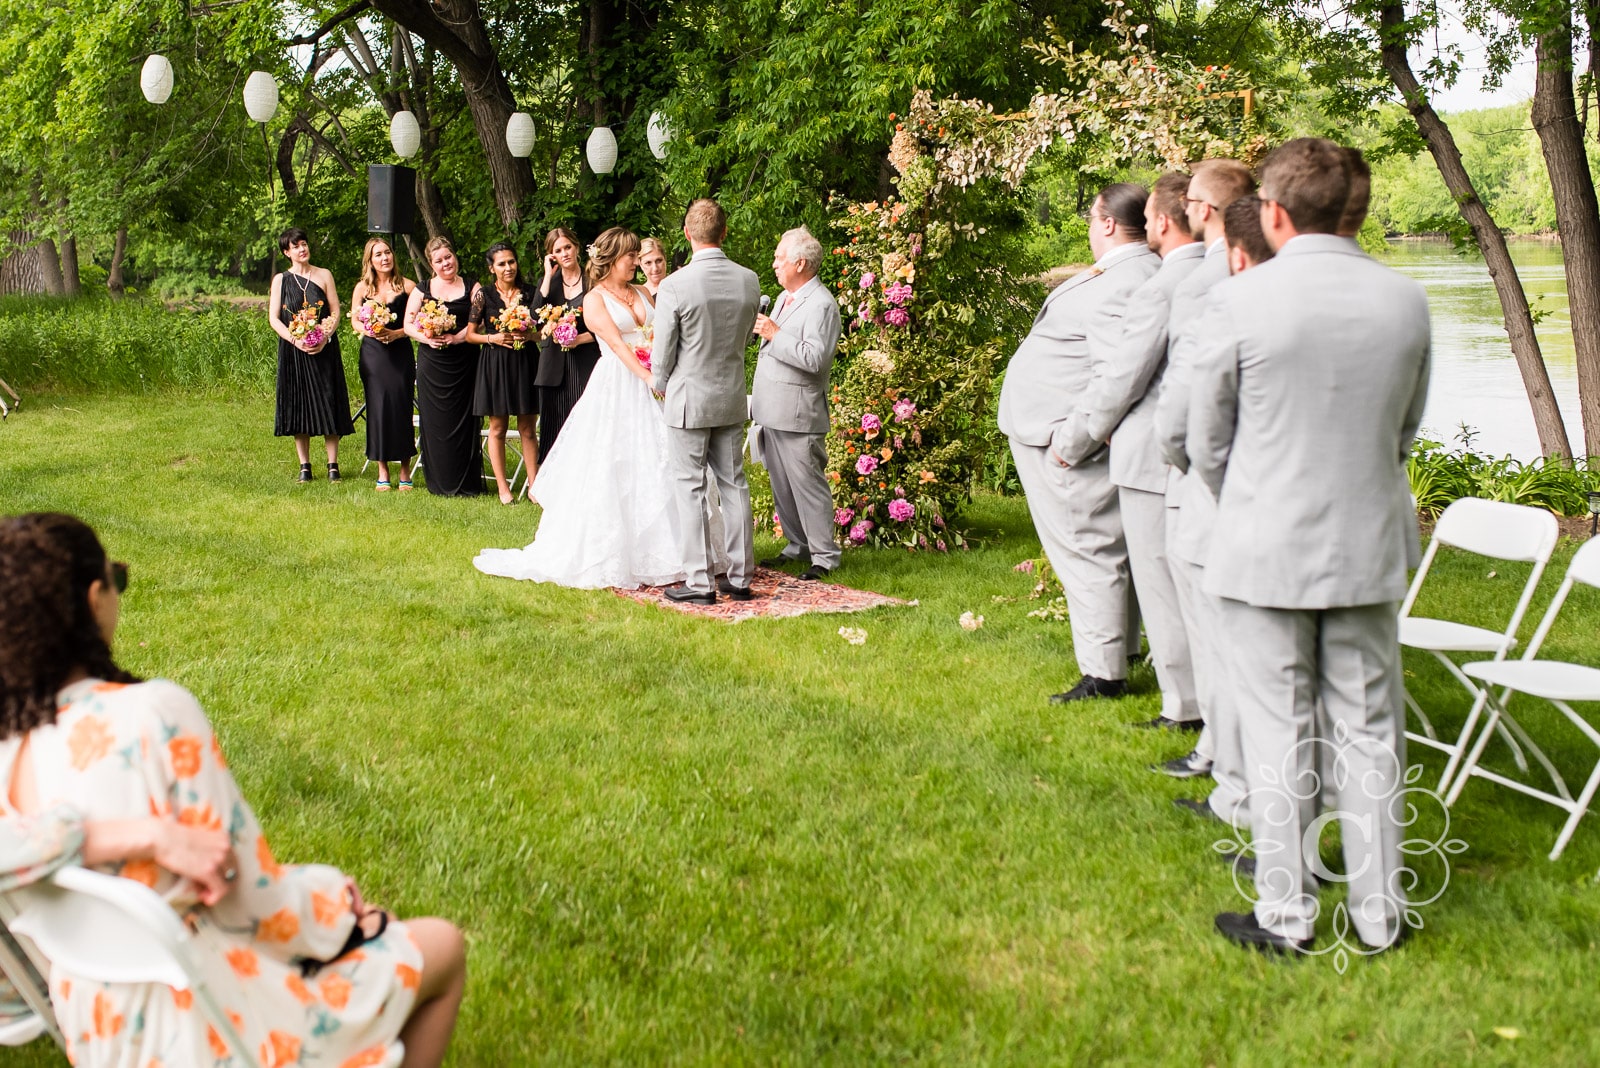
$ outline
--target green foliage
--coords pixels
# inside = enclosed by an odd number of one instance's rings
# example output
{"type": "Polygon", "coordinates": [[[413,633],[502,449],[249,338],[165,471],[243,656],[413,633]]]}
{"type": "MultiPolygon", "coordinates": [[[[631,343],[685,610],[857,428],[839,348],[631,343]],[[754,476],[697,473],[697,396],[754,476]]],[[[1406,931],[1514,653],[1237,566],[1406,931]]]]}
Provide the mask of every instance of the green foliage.
{"type": "Polygon", "coordinates": [[[1578,516],[1588,513],[1588,493],[1600,488],[1591,462],[1573,463],[1560,458],[1523,462],[1507,456],[1495,459],[1472,452],[1471,433],[1463,428],[1459,446],[1453,449],[1440,442],[1421,439],[1415,442],[1407,466],[1409,483],[1420,514],[1433,517],[1458,498],[1473,497],[1544,508],[1563,516],[1578,516]]]}

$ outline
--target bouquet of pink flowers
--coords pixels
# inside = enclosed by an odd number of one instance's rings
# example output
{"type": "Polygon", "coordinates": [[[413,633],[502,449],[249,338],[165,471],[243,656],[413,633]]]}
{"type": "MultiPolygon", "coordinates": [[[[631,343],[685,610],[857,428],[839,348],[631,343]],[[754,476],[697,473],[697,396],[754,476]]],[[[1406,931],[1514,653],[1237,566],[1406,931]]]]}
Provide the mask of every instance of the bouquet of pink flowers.
{"type": "Polygon", "coordinates": [[[457,325],[455,317],[439,301],[430,299],[424,302],[418,312],[415,319],[418,328],[429,337],[437,339],[454,331],[457,325]]]}
{"type": "Polygon", "coordinates": [[[293,315],[288,325],[291,337],[308,348],[316,348],[325,342],[328,333],[325,321],[321,315],[322,301],[307,305],[293,315]]]}
{"type": "Polygon", "coordinates": [[[494,318],[493,324],[500,332],[512,335],[511,346],[512,350],[520,350],[526,342],[526,334],[531,330],[534,318],[529,308],[521,302],[520,297],[514,296],[499,316],[494,318]]]}
{"type": "Polygon", "coordinates": [[[654,324],[647,324],[639,329],[642,336],[642,341],[634,346],[634,356],[646,370],[650,370],[652,366],[654,324]]]}
{"type": "Polygon", "coordinates": [[[560,304],[548,304],[541,307],[538,312],[541,323],[541,336],[554,341],[559,346],[564,349],[573,347],[580,332],[577,323],[579,312],[560,304]]]}
{"type": "Polygon", "coordinates": [[[369,298],[352,312],[351,320],[357,331],[369,337],[377,338],[382,330],[386,328],[393,319],[393,315],[387,304],[375,298],[369,298]]]}

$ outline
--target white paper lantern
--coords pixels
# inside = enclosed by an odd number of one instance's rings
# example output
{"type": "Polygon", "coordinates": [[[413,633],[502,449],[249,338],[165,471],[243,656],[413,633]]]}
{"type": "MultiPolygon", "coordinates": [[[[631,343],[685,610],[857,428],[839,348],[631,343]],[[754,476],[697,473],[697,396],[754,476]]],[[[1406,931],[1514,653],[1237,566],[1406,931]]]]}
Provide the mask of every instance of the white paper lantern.
{"type": "Polygon", "coordinates": [[[667,119],[659,112],[654,112],[650,117],[647,127],[647,140],[652,153],[658,160],[666,159],[667,147],[673,136],[667,119]]]}
{"type": "Polygon", "coordinates": [[[614,169],[618,153],[617,142],[614,134],[608,127],[598,126],[593,129],[587,140],[586,153],[591,169],[597,174],[610,174],[614,169]]]}
{"type": "Polygon", "coordinates": [[[251,120],[263,124],[271,120],[277,111],[279,102],[279,91],[277,83],[272,75],[263,71],[255,71],[250,74],[243,89],[243,98],[246,110],[251,120]]]}
{"type": "Polygon", "coordinates": [[[174,81],[173,67],[164,55],[151,54],[144,63],[140,78],[141,90],[147,101],[153,104],[163,104],[170,98],[174,81]]]}
{"type": "Polygon", "coordinates": [[[421,136],[420,126],[416,117],[412,112],[401,110],[392,117],[390,128],[390,136],[391,144],[396,154],[403,158],[414,156],[420,148],[421,136]]]}
{"type": "Polygon", "coordinates": [[[526,158],[530,156],[535,144],[535,126],[530,114],[523,112],[515,112],[509,119],[506,130],[506,140],[507,146],[512,155],[519,158],[526,158]]]}

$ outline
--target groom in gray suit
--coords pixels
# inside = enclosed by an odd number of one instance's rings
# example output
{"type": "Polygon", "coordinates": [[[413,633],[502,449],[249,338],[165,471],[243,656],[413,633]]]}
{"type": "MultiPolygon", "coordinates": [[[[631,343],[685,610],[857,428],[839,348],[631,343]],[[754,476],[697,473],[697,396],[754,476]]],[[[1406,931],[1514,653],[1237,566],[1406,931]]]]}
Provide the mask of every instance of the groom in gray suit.
{"type": "Polygon", "coordinates": [[[838,566],[841,552],[836,541],[832,495],[826,478],[829,376],[842,330],[838,302],[816,276],[823,252],[820,242],[804,227],[786,232],[775,251],[773,269],[784,291],[771,318],[758,314],[754,329],[762,339],[752,390],[752,418],[762,429],[761,452],[770,477],[776,510],[788,544],[774,564],[809,560],[803,579],[822,579],[838,566]]]}
{"type": "Polygon", "coordinates": [[[753,528],[749,490],[743,467],[743,431],[747,415],[744,354],[757,311],[760,287],[755,273],[729,259],[720,247],[726,235],[726,215],[716,202],[703,198],[690,205],[683,230],[694,252],[691,264],[664,279],[657,296],[653,353],[653,388],[663,396],[679,543],[687,574],[684,586],[669,589],[665,595],[674,601],[713,605],[713,555],[706,503],[707,467],[718,482],[724,516],[724,548],[730,565],[721,590],[735,600],[749,600],[753,570],[753,528]]]}
{"type": "Polygon", "coordinates": [[[1120,183],[1106,187],[1094,200],[1089,217],[1089,240],[1096,264],[1056,288],[1046,299],[1030,332],[1010,361],[999,400],[998,425],[1007,438],[1042,547],[1065,588],[1074,650],[1082,677],[1069,691],[1051,696],[1052,703],[1121,695],[1126,689],[1128,654],[1138,648],[1138,630],[1131,623],[1131,585],[1116,488],[1111,481],[1107,451],[1103,448],[1075,464],[1063,458],[1056,446],[1066,444],[1067,423],[1097,368],[1114,355],[1123,333],[1129,298],[1160,267],[1160,260],[1145,244],[1144,211],[1149,192],[1136,184],[1120,183]]]}
{"type": "Polygon", "coordinates": [[[1390,947],[1404,932],[1405,882],[1395,799],[1405,772],[1397,603],[1406,590],[1408,557],[1417,545],[1405,464],[1425,403],[1429,374],[1430,320],[1423,287],[1363,255],[1335,233],[1350,189],[1350,165],[1341,148],[1323,139],[1301,138],[1277,148],[1260,166],[1259,216],[1273,260],[1215,286],[1195,363],[1187,445],[1193,469],[1217,495],[1217,515],[1203,583],[1221,602],[1224,641],[1229,643],[1249,787],[1258,900],[1252,913],[1220,913],[1215,926],[1229,940],[1264,951],[1293,952],[1310,948],[1318,907],[1315,876],[1348,881],[1350,926],[1369,947],[1390,947]],[[1320,744],[1338,749],[1337,811],[1316,817],[1317,791],[1306,789],[1320,744]],[[1329,872],[1317,856],[1320,824],[1331,817],[1341,821],[1346,877],[1329,872]],[[1317,701],[1331,729],[1319,739],[1317,701]]]}

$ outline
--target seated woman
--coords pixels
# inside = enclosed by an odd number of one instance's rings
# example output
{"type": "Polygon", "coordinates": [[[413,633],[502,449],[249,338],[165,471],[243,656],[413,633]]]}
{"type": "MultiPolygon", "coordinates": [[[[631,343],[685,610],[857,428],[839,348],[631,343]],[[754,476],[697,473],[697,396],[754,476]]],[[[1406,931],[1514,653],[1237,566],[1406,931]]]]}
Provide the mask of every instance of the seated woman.
{"type": "MultiPolygon", "coordinates": [[[[172,816],[180,825],[225,830],[233,853],[222,895],[186,889],[152,849],[148,858],[104,862],[99,869],[143,882],[187,908],[195,953],[210,989],[249,1049],[264,1065],[435,1066],[444,1057],[466,982],[463,943],[457,928],[438,918],[389,923],[388,914],[364,903],[353,882],[331,866],[278,864],[226,766],[209,722],[192,696],[171,681],[142,682],[117,667],[110,654],[127,568],[110,562],[92,530],[67,515],[35,514],[0,521],[0,722],[0,794],[8,813],[25,815],[69,802],[89,823],[172,816]]],[[[158,984],[103,984],[84,981],[56,967],[50,977],[51,1000],[77,1066],[148,1064],[226,1066],[231,1057],[220,1036],[195,1013],[191,994],[158,984]]]]}

